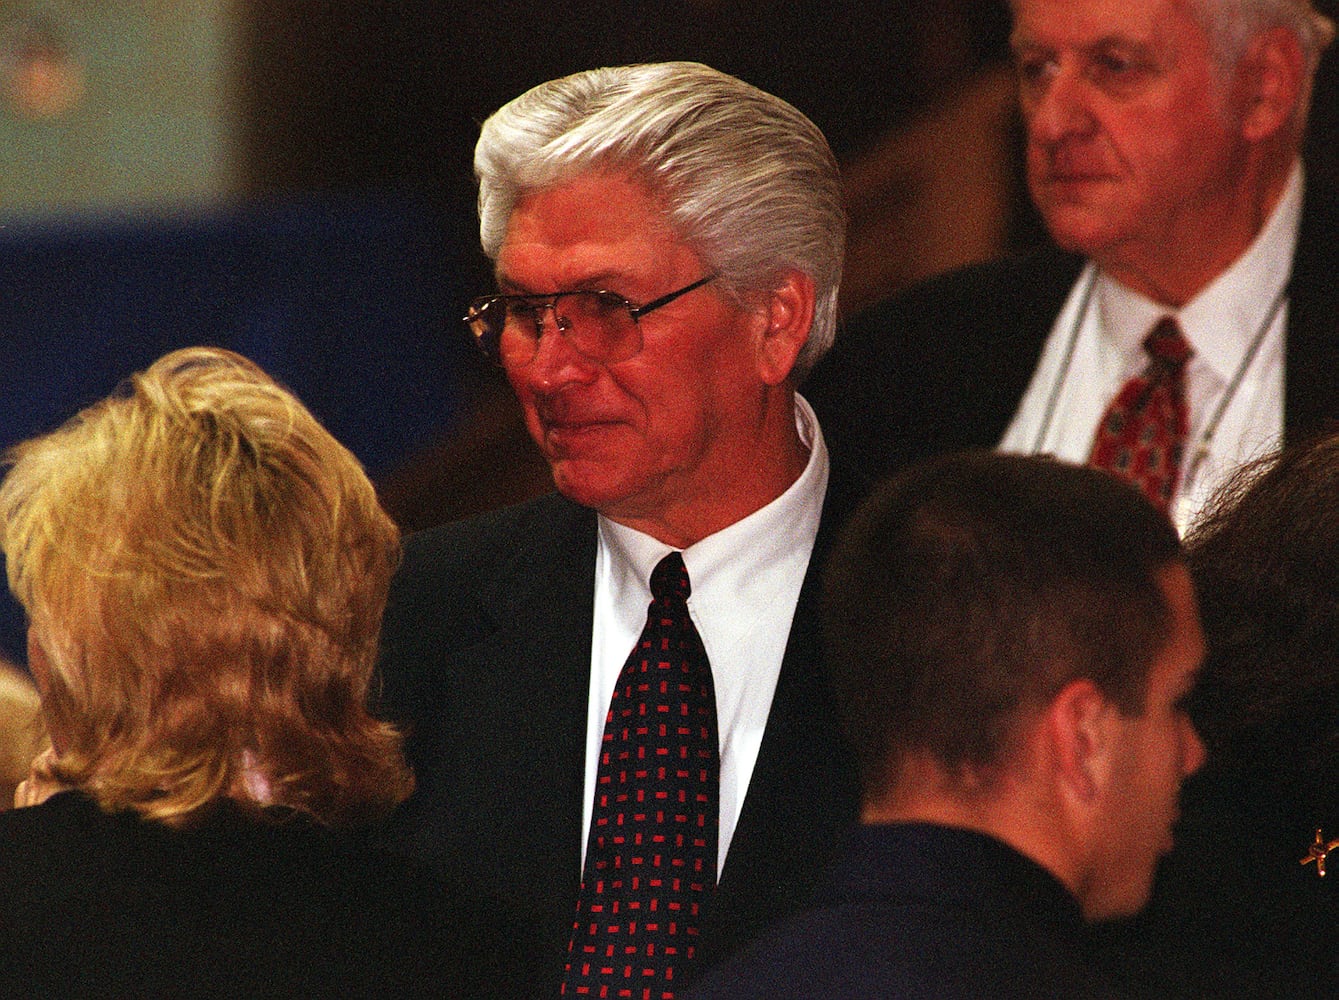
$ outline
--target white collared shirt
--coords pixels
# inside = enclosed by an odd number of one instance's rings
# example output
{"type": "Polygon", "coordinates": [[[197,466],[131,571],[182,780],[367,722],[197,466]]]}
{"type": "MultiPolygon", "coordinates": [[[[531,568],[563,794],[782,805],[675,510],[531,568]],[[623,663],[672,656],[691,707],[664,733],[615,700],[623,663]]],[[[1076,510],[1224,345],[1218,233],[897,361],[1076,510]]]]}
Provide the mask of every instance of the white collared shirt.
{"type": "MultiPolygon", "coordinates": [[[[721,780],[718,874],[723,867],[761,744],[801,588],[819,526],[828,478],[828,455],[817,420],[807,402],[796,395],[796,425],[810,456],[801,475],[780,497],[745,518],[682,550],[691,583],[688,609],[705,646],[713,674],[720,744],[721,780]]],[[[590,825],[601,741],[611,697],[621,670],[646,621],[651,569],[672,549],[649,535],[599,517],[591,677],[588,712],[582,846],[583,866],[590,825]]]]}
{"type": "Polygon", "coordinates": [[[1300,161],[1294,166],[1281,200],[1247,251],[1177,312],[1123,286],[1090,262],[1078,279],[1047,340],[1037,368],[1013,420],[998,446],[1003,452],[1048,453],[1079,464],[1087,460],[1100,416],[1125,382],[1148,364],[1141,342],[1160,316],[1173,315],[1196,352],[1185,369],[1190,419],[1180,481],[1170,513],[1183,535],[1219,486],[1241,465],[1270,453],[1282,444],[1287,306],[1285,290],[1291,270],[1301,213],[1303,181],[1300,161]]]}

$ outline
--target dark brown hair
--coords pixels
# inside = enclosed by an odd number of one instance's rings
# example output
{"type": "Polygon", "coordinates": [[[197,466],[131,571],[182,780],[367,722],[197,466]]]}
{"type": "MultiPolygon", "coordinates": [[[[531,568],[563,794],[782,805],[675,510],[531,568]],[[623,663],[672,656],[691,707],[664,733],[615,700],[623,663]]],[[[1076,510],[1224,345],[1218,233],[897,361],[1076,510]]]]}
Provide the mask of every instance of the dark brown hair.
{"type": "Polygon", "coordinates": [[[1339,435],[1333,434],[1287,448],[1279,455],[1242,469],[1220,492],[1187,541],[1187,557],[1198,588],[1208,651],[1191,712],[1210,749],[1222,749],[1247,734],[1261,735],[1283,724],[1332,727],[1339,711],[1339,435]]]}
{"type": "Polygon", "coordinates": [[[1100,472],[1044,458],[972,452],[935,459],[906,469],[878,489],[849,523],[825,573],[826,656],[849,737],[859,758],[867,797],[887,791],[902,755],[911,750],[928,753],[950,772],[987,772],[1004,758],[1020,712],[1044,706],[1070,680],[1088,677],[1128,715],[1141,713],[1149,667],[1167,639],[1170,617],[1156,575],[1181,554],[1174,528],[1137,491],[1100,472]]]}

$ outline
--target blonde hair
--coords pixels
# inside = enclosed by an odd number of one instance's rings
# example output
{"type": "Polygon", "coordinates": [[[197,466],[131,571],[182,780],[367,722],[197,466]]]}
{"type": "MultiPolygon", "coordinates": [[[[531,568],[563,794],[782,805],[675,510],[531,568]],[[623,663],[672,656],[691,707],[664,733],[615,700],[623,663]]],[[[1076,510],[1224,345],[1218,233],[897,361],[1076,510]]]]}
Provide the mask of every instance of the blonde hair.
{"type": "Polygon", "coordinates": [[[367,714],[367,700],[389,580],[399,556],[399,535],[355,458],[289,393],[248,360],[224,349],[191,348],[170,353],[58,430],[19,445],[6,457],[13,466],[0,489],[0,536],[12,590],[25,607],[45,665],[42,706],[59,753],[53,777],[88,794],[109,810],[132,809],[146,817],[179,825],[219,798],[293,807],[334,826],[377,819],[409,794],[412,784],[397,731],[367,714]]]}

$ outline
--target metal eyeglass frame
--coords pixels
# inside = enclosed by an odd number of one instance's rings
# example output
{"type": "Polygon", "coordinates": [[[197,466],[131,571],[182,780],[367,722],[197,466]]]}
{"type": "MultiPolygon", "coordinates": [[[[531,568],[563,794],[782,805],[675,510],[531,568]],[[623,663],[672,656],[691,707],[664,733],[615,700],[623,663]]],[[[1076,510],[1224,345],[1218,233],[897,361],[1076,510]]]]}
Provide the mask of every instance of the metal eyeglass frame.
{"type": "MultiPolygon", "coordinates": [[[[581,289],[548,293],[514,294],[496,294],[471,300],[467,314],[461,319],[470,329],[477,348],[494,363],[503,364],[499,347],[508,312],[507,305],[514,302],[530,303],[540,317],[545,310],[552,310],[558,330],[565,333],[571,323],[557,312],[557,303],[562,297],[576,295],[595,295],[616,301],[628,314],[636,327],[640,318],[703,286],[719,277],[718,272],[713,272],[687,285],[639,306],[635,306],[621,294],[601,289],[581,289]],[[489,322],[485,317],[486,311],[499,305],[503,307],[503,322],[494,330],[489,328],[489,322]]],[[[640,351],[640,343],[635,351],[623,358],[592,358],[598,361],[625,360],[640,351]]],[[[541,318],[536,326],[535,349],[536,354],[543,323],[541,318]]],[[[533,359],[533,353],[526,363],[533,359]]]]}

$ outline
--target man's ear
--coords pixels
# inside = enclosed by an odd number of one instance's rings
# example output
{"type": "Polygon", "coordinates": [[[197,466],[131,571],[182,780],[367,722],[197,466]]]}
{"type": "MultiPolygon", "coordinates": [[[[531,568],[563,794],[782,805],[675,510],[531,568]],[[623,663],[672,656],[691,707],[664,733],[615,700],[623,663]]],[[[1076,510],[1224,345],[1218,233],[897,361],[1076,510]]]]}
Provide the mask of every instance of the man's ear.
{"type": "Polygon", "coordinates": [[[1082,805],[1093,805],[1106,787],[1115,748],[1114,723],[1119,710],[1090,679],[1077,679],[1069,683],[1052,699],[1045,712],[1046,731],[1051,742],[1059,786],[1068,799],[1082,805]]]}
{"type": "Polygon", "coordinates": [[[762,315],[765,322],[758,345],[759,374],[767,385],[780,385],[791,374],[800,351],[808,340],[815,310],[815,287],[811,276],[797,270],[784,271],[777,284],[764,300],[762,315]]]}
{"type": "Polygon", "coordinates": [[[1306,58],[1299,41],[1294,33],[1282,27],[1275,27],[1262,32],[1253,38],[1239,62],[1234,82],[1243,138],[1251,142],[1258,142],[1269,138],[1289,126],[1299,105],[1306,97],[1307,83],[1306,58]]]}

